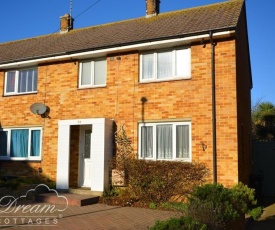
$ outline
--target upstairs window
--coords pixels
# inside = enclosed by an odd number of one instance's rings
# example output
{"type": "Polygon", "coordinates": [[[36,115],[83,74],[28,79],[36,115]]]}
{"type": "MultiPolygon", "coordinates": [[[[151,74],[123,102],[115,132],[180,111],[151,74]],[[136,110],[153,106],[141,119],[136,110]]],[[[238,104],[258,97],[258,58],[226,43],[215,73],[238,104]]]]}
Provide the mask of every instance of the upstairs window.
{"type": "Polygon", "coordinates": [[[41,128],[15,128],[13,129],[4,129],[0,130],[0,159],[9,160],[41,160],[41,143],[42,137],[41,132],[41,128]]]}
{"type": "Polygon", "coordinates": [[[31,69],[27,69],[17,70],[7,71],[5,77],[5,95],[11,95],[22,94],[33,93],[37,92],[37,77],[38,73],[37,72],[37,68],[29,68],[31,69]]]}
{"type": "Polygon", "coordinates": [[[163,123],[143,123],[139,124],[139,159],[165,160],[178,160],[191,161],[191,122],[165,122],[163,123]]]}
{"type": "Polygon", "coordinates": [[[81,63],[80,64],[79,86],[79,88],[98,87],[102,86],[106,86],[107,65],[106,58],[102,59],[97,59],[89,61],[85,61],[81,63]]]}
{"type": "Polygon", "coordinates": [[[157,81],[169,80],[180,79],[187,79],[191,78],[191,52],[190,47],[186,49],[179,49],[167,51],[147,53],[141,55],[140,62],[140,82],[157,81]]]}

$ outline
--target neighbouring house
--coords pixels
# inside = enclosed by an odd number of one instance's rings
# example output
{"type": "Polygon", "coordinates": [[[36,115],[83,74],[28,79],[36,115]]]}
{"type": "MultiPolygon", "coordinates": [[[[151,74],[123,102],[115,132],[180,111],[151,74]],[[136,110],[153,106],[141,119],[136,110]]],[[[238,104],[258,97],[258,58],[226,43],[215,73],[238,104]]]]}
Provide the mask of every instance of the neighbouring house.
{"type": "Polygon", "coordinates": [[[141,159],[198,162],[203,162],[210,170],[211,175],[209,180],[229,186],[239,182],[248,183],[251,163],[251,137],[250,96],[252,84],[245,3],[243,0],[232,0],[204,6],[170,12],[160,13],[159,0],[146,0],[146,16],[133,19],[79,29],[74,29],[71,16],[67,14],[60,18],[60,32],[58,33],[0,44],[0,123],[0,176],[39,174],[56,181],[58,189],[67,189],[71,187],[87,187],[96,192],[102,192],[109,183],[110,167],[108,162],[114,155],[114,131],[122,125],[132,142],[133,152],[141,159]]]}

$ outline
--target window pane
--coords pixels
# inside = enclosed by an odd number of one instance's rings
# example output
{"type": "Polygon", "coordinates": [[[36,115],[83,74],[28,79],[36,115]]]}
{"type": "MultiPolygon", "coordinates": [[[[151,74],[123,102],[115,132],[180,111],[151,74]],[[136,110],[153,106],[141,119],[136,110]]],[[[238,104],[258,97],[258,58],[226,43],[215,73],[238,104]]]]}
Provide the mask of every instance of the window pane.
{"type": "Polygon", "coordinates": [[[94,85],[105,85],[106,83],[106,77],[107,73],[106,68],[107,68],[106,64],[106,60],[105,59],[103,60],[98,60],[94,62],[94,69],[95,67],[94,74],[94,85]]]}
{"type": "Polygon", "coordinates": [[[86,131],[85,129],[85,142],[84,157],[86,159],[90,159],[91,153],[91,131],[92,133],[91,129],[87,129],[86,131]]]}
{"type": "Polygon", "coordinates": [[[7,72],[7,76],[6,87],[6,91],[7,93],[14,92],[15,92],[15,82],[16,72],[14,71],[9,71],[11,72],[7,72]]]}
{"type": "Polygon", "coordinates": [[[35,91],[36,91],[37,85],[37,71],[33,69],[32,70],[28,70],[27,73],[27,90],[28,92],[35,91]]]}
{"type": "Polygon", "coordinates": [[[179,158],[188,158],[189,156],[189,126],[187,125],[180,125],[176,126],[176,157],[179,158]]]}
{"type": "Polygon", "coordinates": [[[32,130],[31,133],[31,141],[30,156],[40,156],[40,135],[41,131],[39,130],[32,130]]]}
{"type": "Polygon", "coordinates": [[[176,76],[183,76],[187,77],[191,76],[191,58],[190,49],[186,49],[182,50],[176,50],[176,76]]]}
{"type": "Polygon", "coordinates": [[[172,77],[172,52],[165,52],[161,53],[158,53],[157,58],[157,77],[158,79],[162,79],[172,77]]]}
{"type": "Polygon", "coordinates": [[[35,69],[30,69],[28,70],[23,70],[19,71],[18,88],[18,92],[32,92],[37,90],[37,70],[35,69]]]}
{"type": "Polygon", "coordinates": [[[27,129],[20,129],[16,130],[11,130],[11,137],[10,156],[12,157],[27,157],[28,155],[28,142],[29,130],[27,129]]]}
{"type": "Polygon", "coordinates": [[[18,87],[18,92],[27,92],[27,76],[28,74],[27,70],[24,70],[19,72],[18,87]]]}
{"type": "Polygon", "coordinates": [[[154,74],[154,54],[146,54],[142,56],[142,79],[152,79],[154,74]]]}
{"type": "Polygon", "coordinates": [[[157,158],[160,159],[172,159],[173,148],[172,147],[172,125],[157,125],[156,129],[157,141],[157,158]]]}
{"type": "Polygon", "coordinates": [[[81,85],[90,85],[91,83],[91,62],[83,62],[82,65],[81,80],[81,85]]]}
{"type": "Polygon", "coordinates": [[[151,125],[150,127],[142,126],[141,129],[141,156],[147,158],[152,158],[153,156],[153,128],[151,125]]]}
{"type": "Polygon", "coordinates": [[[37,69],[34,69],[32,73],[33,75],[33,80],[32,78],[33,82],[32,89],[33,91],[37,91],[37,82],[38,74],[37,69]]]}
{"type": "Polygon", "coordinates": [[[7,138],[8,132],[6,131],[0,131],[0,156],[7,156],[7,138]]]}

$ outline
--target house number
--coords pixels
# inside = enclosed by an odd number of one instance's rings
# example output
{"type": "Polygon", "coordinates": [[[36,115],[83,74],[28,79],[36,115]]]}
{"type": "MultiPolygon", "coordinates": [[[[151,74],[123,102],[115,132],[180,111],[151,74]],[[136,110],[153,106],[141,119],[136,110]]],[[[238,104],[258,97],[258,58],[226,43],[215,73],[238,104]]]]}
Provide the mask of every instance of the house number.
{"type": "Polygon", "coordinates": [[[78,120],[78,124],[82,123],[80,122],[82,121],[78,120]]]}

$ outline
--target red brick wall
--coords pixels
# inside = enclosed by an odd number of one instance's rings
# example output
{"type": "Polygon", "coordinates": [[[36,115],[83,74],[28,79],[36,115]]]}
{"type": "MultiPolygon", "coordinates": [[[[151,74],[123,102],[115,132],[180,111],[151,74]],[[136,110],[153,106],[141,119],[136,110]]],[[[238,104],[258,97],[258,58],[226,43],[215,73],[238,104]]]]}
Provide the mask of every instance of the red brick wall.
{"type": "MultiPolygon", "coordinates": [[[[183,80],[141,84],[139,80],[139,54],[136,52],[120,54],[121,60],[108,57],[107,62],[108,69],[107,86],[102,88],[77,89],[78,81],[78,63],[70,62],[60,62],[39,66],[38,94],[6,97],[0,97],[1,112],[0,119],[3,127],[33,125],[43,126],[43,158],[40,164],[47,176],[55,180],[56,175],[57,145],[58,120],[63,119],[92,118],[103,117],[114,119],[118,127],[123,123],[127,134],[132,140],[135,155],[138,150],[138,122],[142,120],[142,108],[141,97],[147,97],[144,109],[144,120],[190,120],[192,124],[192,162],[204,162],[212,173],[212,114],[211,91],[211,47],[208,43],[204,49],[202,45],[192,45],[192,78],[188,80],[183,80]],[[29,107],[33,102],[42,102],[50,107],[50,118],[44,119],[30,112],[29,107]],[[204,152],[201,145],[202,141],[208,148],[204,152]]],[[[218,182],[231,185],[239,181],[238,168],[238,141],[237,110],[235,40],[218,41],[216,48],[216,65],[217,123],[218,182]]],[[[0,72],[0,92],[3,96],[4,73],[0,72]]],[[[8,162],[0,162],[1,165],[17,165],[20,163],[8,162]]],[[[0,173],[8,174],[0,165],[0,173]]],[[[212,180],[212,176],[208,179],[212,180]]]]}

